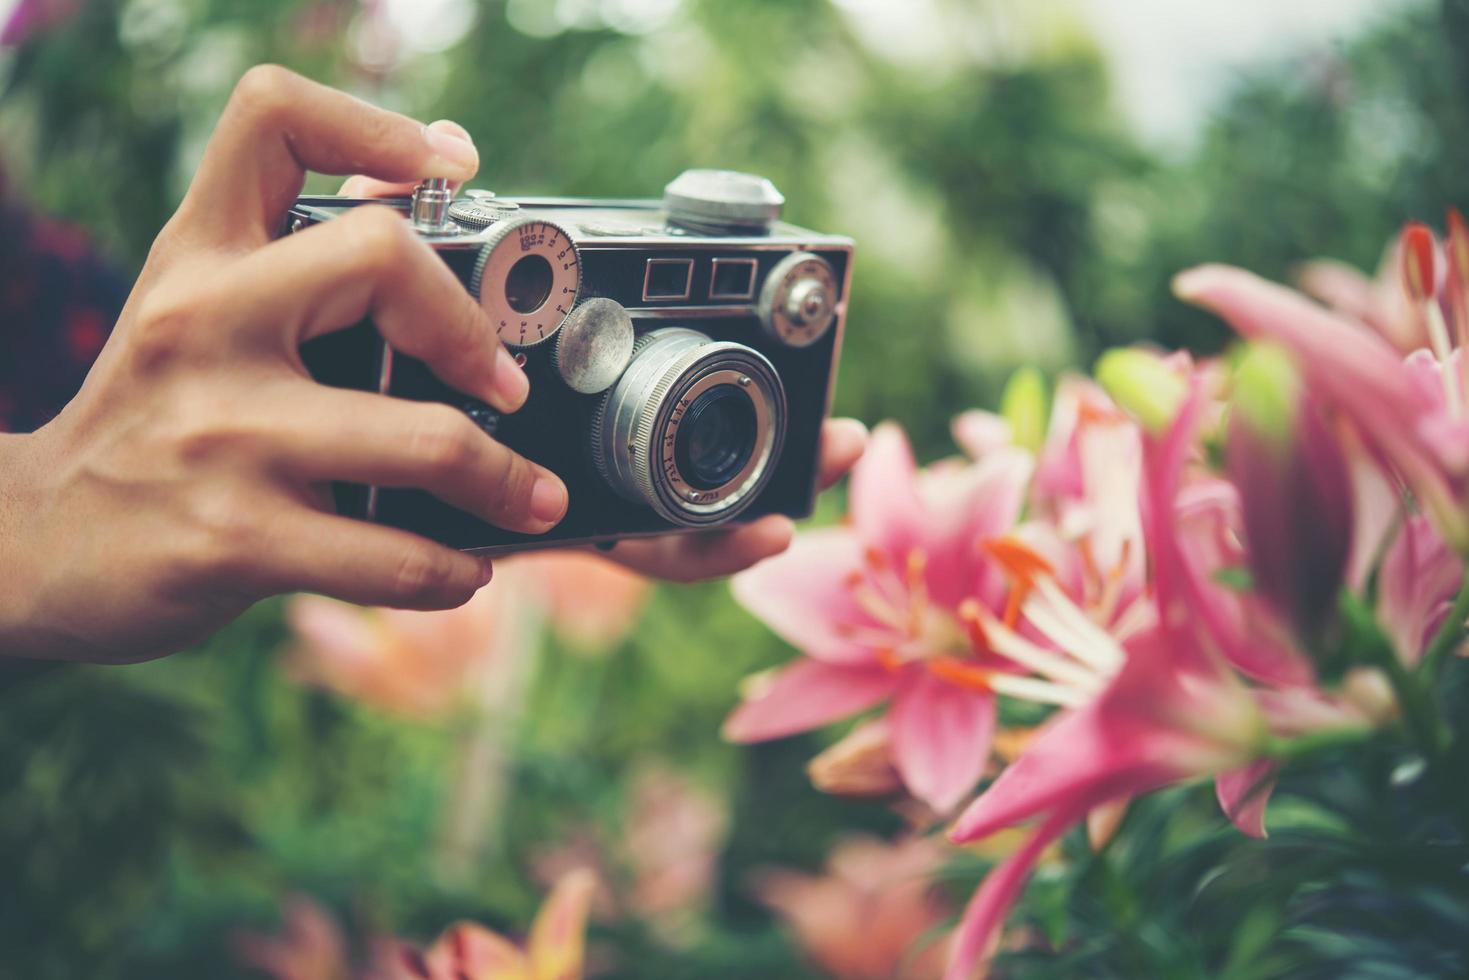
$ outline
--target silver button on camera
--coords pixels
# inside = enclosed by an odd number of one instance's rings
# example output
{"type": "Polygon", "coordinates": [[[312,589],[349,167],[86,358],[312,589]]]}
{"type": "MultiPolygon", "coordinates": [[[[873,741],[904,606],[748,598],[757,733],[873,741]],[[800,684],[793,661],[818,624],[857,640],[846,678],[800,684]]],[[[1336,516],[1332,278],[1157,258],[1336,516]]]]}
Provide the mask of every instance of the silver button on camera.
{"type": "Polygon", "coordinates": [[[454,195],[446,178],[432,178],[420,183],[413,192],[410,213],[410,219],[416,231],[426,234],[444,234],[456,230],[449,221],[449,209],[454,195]]]}
{"type": "Polygon", "coordinates": [[[621,304],[606,298],[592,298],[575,307],[565,321],[556,337],[553,358],[558,373],[572,390],[584,394],[594,394],[606,390],[624,371],[631,357],[635,341],[633,321],[621,304]]]}
{"type": "Polygon", "coordinates": [[[758,311],[762,324],[769,335],[782,343],[795,347],[809,346],[824,336],[835,320],[837,291],[835,272],[827,261],[811,252],[796,252],[781,260],[767,278],[759,299],[758,311]]]}

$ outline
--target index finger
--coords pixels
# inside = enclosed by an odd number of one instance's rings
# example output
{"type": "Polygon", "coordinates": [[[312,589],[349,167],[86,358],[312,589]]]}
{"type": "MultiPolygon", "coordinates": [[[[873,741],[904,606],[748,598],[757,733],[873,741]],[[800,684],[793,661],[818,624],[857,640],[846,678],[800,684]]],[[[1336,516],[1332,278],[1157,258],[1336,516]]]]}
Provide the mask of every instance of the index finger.
{"type": "Polygon", "coordinates": [[[307,79],[274,64],[250,68],[237,85],[204,154],[204,158],[180,209],[179,222],[189,234],[225,244],[257,245],[273,238],[283,214],[301,191],[308,170],[337,175],[361,174],[391,182],[409,182],[437,176],[460,182],[471,178],[478,168],[478,155],[472,143],[307,79]]]}

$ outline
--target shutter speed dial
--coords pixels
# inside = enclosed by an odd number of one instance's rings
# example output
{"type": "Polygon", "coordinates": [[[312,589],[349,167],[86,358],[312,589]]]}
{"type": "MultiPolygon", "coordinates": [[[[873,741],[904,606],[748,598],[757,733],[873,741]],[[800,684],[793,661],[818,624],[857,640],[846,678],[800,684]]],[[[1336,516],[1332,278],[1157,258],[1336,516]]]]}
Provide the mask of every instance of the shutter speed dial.
{"type": "Polygon", "coordinates": [[[553,339],[575,305],[580,286],[581,272],[577,250],[563,227],[541,219],[519,219],[498,222],[479,251],[469,288],[493,323],[502,342],[512,349],[523,350],[553,339]]]}
{"type": "Polygon", "coordinates": [[[761,292],[758,309],[761,321],[767,332],[775,339],[790,346],[803,347],[813,344],[825,334],[835,320],[838,290],[834,270],[826,260],[810,252],[797,252],[781,260],[770,273],[761,292]]]}

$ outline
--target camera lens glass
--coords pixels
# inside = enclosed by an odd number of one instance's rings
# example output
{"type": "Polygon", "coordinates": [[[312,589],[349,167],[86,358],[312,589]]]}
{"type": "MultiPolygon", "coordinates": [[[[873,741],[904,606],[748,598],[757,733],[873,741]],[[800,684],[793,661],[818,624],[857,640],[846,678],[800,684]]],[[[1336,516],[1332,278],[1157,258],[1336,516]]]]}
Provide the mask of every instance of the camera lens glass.
{"type": "Polygon", "coordinates": [[[688,484],[700,490],[711,490],[725,485],[743,470],[754,450],[758,433],[756,413],[752,401],[740,387],[726,384],[710,388],[699,395],[687,410],[678,428],[675,449],[675,459],[679,470],[688,484]]]}
{"type": "Polygon", "coordinates": [[[543,256],[532,254],[521,258],[510,268],[505,280],[505,293],[508,304],[516,313],[531,314],[542,307],[549,296],[553,283],[553,271],[548,261],[543,256]]]}
{"type": "Polygon", "coordinates": [[[731,519],[752,505],[773,478],[784,440],[787,410],[786,391],[773,365],[758,351],[733,341],[716,341],[692,329],[672,327],[652,330],[638,340],[630,362],[620,378],[603,394],[592,420],[591,445],[594,464],[607,483],[624,499],[648,505],[664,520],[682,527],[711,526],[731,519]]]}

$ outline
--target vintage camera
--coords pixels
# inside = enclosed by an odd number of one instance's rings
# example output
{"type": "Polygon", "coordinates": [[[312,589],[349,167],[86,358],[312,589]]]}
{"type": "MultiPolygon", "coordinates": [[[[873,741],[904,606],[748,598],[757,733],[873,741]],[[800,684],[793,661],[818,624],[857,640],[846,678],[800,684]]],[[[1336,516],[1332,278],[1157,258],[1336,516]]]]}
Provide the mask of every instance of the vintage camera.
{"type": "Polygon", "coordinates": [[[474,295],[529,375],[532,393],[521,411],[504,416],[435,379],[422,363],[387,348],[370,322],[310,342],[301,349],[308,368],[322,383],[456,405],[501,443],[557,473],[569,488],[570,506],[563,522],[543,536],[524,535],[496,528],[415,489],[339,485],[335,489],[338,511],[419,533],[460,549],[491,554],[702,529],[776,513],[802,518],[812,510],[820,425],[829,407],[851,276],[852,241],[781,223],[782,197],[769,180],[727,171],[691,170],[666,185],[663,201],[499,197],[471,190],[455,201],[443,181],[425,181],[409,200],[373,201],[327,196],[301,197],[287,218],[287,234],[369,203],[397,207],[474,295]]]}

